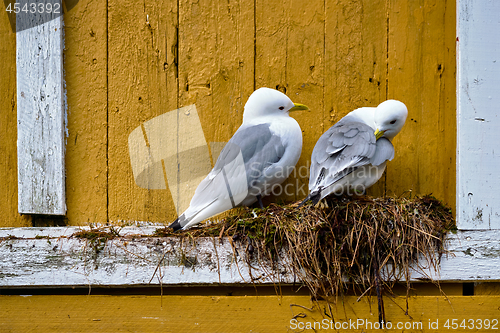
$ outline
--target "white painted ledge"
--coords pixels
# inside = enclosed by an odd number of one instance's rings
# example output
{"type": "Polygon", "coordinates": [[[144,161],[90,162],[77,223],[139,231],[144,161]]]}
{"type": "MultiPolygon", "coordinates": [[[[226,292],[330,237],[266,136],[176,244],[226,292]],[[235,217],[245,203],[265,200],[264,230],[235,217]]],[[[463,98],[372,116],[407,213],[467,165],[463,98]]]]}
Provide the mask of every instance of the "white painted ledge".
{"type": "MultiPolygon", "coordinates": [[[[0,229],[0,288],[101,286],[128,287],[160,284],[172,285],[248,284],[252,283],[269,284],[274,282],[293,283],[295,278],[291,272],[280,271],[279,276],[273,276],[270,267],[262,269],[254,262],[251,272],[243,257],[245,250],[229,239],[207,238],[197,239],[195,243],[185,238],[182,242],[177,238],[138,237],[138,235],[151,235],[157,227],[126,227],[120,230],[121,237],[109,241],[104,249],[96,254],[89,242],[83,239],[69,237],[82,228],[74,227],[50,228],[14,228],[0,229]],[[157,264],[163,259],[162,264],[157,264]]],[[[447,247],[451,254],[442,258],[439,277],[428,271],[428,275],[443,282],[456,281],[500,281],[500,231],[462,231],[455,234],[450,234],[447,247]]],[[[412,280],[421,280],[422,274],[413,273],[412,280]]]]}

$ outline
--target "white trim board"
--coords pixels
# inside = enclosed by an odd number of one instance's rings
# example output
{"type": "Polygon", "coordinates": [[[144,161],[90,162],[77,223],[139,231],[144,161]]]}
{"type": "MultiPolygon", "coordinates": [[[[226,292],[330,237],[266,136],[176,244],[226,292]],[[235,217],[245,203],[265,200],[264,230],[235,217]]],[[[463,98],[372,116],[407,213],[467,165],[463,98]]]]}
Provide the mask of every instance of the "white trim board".
{"type": "MultiPolygon", "coordinates": [[[[278,282],[287,284],[298,282],[292,273],[281,270],[279,276],[273,276],[271,266],[250,270],[244,260],[245,249],[232,242],[227,238],[201,238],[192,243],[187,238],[182,245],[179,238],[161,238],[136,236],[152,234],[156,227],[126,227],[120,230],[121,237],[108,241],[107,246],[97,254],[88,241],[68,236],[83,228],[69,227],[67,228],[14,228],[0,229],[0,238],[5,237],[0,243],[0,288],[39,287],[110,286],[114,287],[156,285],[161,282],[164,286],[228,284],[267,284],[278,282]],[[157,265],[165,255],[159,270],[157,265]],[[259,279],[253,281],[251,277],[259,279]]],[[[500,281],[500,231],[463,231],[456,234],[450,234],[447,240],[447,248],[450,254],[442,257],[439,276],[429,269],[423,273],[412,272],[412,281],[420,281],[429,277],[442,282],[469,281],[500,281]]],[[[253,263],[253,267],[259,267],[259,263],[253,263]]],[[[281,260],[288,260],[283,255],[281,260]]]]}
{"type": "Polygon", "coordinates": [[[39,214],[62,215],[66,214],[65,193],[65,175],[64,158],[65,150],[64,129],[63,62],[63,21],[60,15],[44,23],[44,15],[30,14],[32,15],[16,15],[16,27],[32,26],[16,33],[17,106],[17,136],[18,194],[18,211],[22,214],[39,214]]]}
{"type": "Polygon", "coordinates": [[[500,229],[500,144],[500,109],[500,1],[459,0],[457,4],[457,110],[457,225],[459,229],[500,229]]]}

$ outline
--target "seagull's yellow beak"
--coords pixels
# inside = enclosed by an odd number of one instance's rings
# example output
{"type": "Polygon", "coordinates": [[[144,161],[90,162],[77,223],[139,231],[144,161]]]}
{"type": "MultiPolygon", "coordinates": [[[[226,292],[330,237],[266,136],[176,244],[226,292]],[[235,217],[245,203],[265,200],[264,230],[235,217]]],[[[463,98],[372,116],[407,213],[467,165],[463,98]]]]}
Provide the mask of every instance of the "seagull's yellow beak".
{"type": "Polygon", "coordinates": [[[306,105],[297,103],[294,103],[294,107],[292,107],[289,111],[289,112],[293,111],[304,110],[309,110],[309,109],[306,105]]]}
{"type": "Polygon", "coordinates": [[[374,134],[376,138],[377,141],[380,137],[382,137],[385,132],[386,131],[380,131],[378,128],[374,133],[374,134]]]}

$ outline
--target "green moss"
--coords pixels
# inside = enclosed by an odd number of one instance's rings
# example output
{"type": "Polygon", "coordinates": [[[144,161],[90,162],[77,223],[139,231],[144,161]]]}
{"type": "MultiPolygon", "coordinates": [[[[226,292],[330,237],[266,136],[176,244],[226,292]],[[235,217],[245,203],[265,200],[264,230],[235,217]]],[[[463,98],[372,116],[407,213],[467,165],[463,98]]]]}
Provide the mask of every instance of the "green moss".
{"type": "Polygon", "coordinates": [[[81,230],[73,234],[72,237],[79,238],[87,239],[96,255],[100,252],[105,248],[107,241],[120,236],[119,234],[119,230],[117,230],[113,227],[110,227],[108,232],[104,229],[100,228],[94,228],[92,227],[88,230],[81,230]]]}

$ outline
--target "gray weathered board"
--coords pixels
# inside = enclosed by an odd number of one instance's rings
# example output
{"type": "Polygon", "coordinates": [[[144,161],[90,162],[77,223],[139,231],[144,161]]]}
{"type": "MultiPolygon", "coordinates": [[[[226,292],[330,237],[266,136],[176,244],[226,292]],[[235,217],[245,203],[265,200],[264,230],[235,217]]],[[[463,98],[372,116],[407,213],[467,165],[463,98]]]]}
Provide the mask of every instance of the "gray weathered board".
{"type": "MultiPolygon", "coordinates": [[[[16,16],[17,31],[16,38],[17,100],[17,122],[18,208],[19,213],[28,214],[43,214],[64,215],[66,211],[65,196],[64,139],[64,105],[63,82],[63,23],[61,15],[53,14],[54,17],[47,18],[47,14],[28,14],[16,16]]],[[[56,2],[61,2],[52,0],[52,4],[56,2]]]]}
{"type": "MultiPolygon", "coordinates": [[[[195,243],[186,238],[181,242],[179,238],[139,237],[152,233],[157,227],[148,227],[126,227],[120,230],[121,237],[111,240],[97,253],[88,240],[71,237],[74,233],[84,228],[73,227],[51,228],[0,228],[0,288],[37,287],[65,287],[103,286],[128,287],[163,284],[171,285],[244,284],[254,283],[267,284],[275,282],[288,283],[296,282],[297,277],[293,273],[280,268],[278,273],[274,273],[270,266],[254,262],[251,269],[244,259],[245,249],[228,238],[198,238],[195,243]]],[[[418,281],[429,277],[442,281],[500,281],[500,231],[468,231],[448,235],[447,248],[451,254],[442,257],[438,275],[432,270],[416,271],[412,272],[412,280],[418,281]]],[[[288,260],[285,255],[281,260],[288,260]]]]}
{"type": "Polygon", "coordinates": [[[500,19],[500,1],[459,0],[457,4],[457,44],[458,48],[457,75],[457,223],[458,229],[500,229],[500,160],[500,114],[499,110],[500,100],[500,19]]]}

